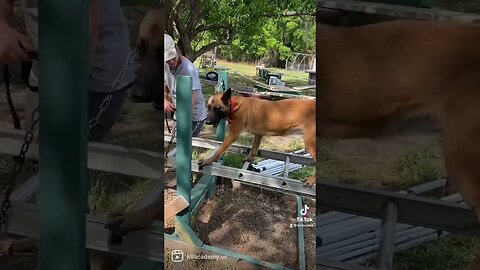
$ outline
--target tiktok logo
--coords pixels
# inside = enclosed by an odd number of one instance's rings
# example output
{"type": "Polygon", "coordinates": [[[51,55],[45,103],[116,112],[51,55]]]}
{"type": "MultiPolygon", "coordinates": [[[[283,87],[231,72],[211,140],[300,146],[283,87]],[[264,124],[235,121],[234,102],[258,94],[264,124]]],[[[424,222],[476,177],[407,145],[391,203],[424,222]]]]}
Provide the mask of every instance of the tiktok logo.
{"type": "Polygon", "coordinates": [[[305,204],[303,208],[302,206],[301,214],[302,216],[306,216],[307,215],[309,211],[309,207],[305,204]]]}

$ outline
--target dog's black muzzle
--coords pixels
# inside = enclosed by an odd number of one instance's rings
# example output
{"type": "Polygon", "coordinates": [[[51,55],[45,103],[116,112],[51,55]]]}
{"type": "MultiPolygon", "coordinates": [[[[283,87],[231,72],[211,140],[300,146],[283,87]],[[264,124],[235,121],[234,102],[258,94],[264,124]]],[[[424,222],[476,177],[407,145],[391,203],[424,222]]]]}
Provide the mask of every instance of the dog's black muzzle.
{"type": "Polygon", "coordinates": [[[227,114],[226,113],[219,110],[215,110],[208,113],[208,115],[205,124],[209,125],[213,125],[213,127],[217,127],[222,119],[226,118],[227,114]]]}

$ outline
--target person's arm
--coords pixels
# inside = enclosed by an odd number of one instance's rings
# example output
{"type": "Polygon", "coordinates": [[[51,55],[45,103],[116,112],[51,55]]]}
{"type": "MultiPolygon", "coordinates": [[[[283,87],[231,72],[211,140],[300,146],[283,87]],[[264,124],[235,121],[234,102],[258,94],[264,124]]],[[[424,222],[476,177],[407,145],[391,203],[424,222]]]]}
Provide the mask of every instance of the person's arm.
{"type": "Polygon", "coordinates": [[[92,63],[95,56],[95,53],[99,37],[100,27],[100,0],[89,0],[89,51],[90,63],[92,63]]]}
{"type": "Polygon", "coordinates": [[[164,82],[164,98],[165,100],[169,100],[169,90],[168,86],[166,82],[164,82]]]}
{"type": "Polygon", "coordinates": [[[175,108],[174,109],[174,105],[171,102],[172,98],[171,100],[169,93],[170,93],[168,86],[166,82],[164,82],[164,111],[167,112],[173,112],[175,108]]]}
{"type": "Polygon", "coordinates": [[[0,63],[7,64],[16,63],[29,60],[28,54],[24,50],[34,51],[33,45],[31,43],[28,38],[17,31],[11,26],[12,18],[13,4],[14,0],[0,0],[0,63]]]}
{"type": "Polygon", "coordinates": [[[8,24],[10,24],[13,12],[13,0],[0,0],[0,22],[10,23],[8,24]]]}

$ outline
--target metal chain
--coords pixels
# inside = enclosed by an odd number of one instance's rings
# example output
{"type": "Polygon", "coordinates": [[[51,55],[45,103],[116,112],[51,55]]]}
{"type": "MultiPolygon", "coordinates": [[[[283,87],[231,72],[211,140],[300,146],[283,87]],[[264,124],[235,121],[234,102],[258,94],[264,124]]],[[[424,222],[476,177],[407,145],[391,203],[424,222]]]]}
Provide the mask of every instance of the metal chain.
{"type": "Polygon", "coordinates": [[[15,161],[14,167],[12,171],[12,175],[9,182],[5,183],[4,190],[5,197],[2,203],[0,215],[0,235],[4,235],[6,231],[6,225],[10,208],[11,207],[10,196],[15,186],[16,177],[20,174],[23,168],[25,161],[25,157],[31,143],[33,141],[35,128],[38,123],[39,119],[38,107],[32,112],[31,119],[31,125],[29,129],[25,134],[24,141],[19,154],[15,161]]]}
{"type": "Polygon", "coordinates": [[[108,94],[102,102],[99,108],[99,110],[97,114],[94,118],[89,121],[89,130],[98,124],[100,116],[105,112],[109,105],[114,91],[117,87],[122,81],[130,65],[135,61],[137,55],[137,51],[135,48],[130,54],[128,57],[126,62],[124,66],[117,76],[115,80],[112,84],[109,90],[108,94]]]}
{"type": "MultiPolygon", "coordinates": [[[[31,143],[33,141],[35,128],[38,123],[39,119],[38,107],[32,112],[31,119],[31,127],[25,134],[24,142],[21,148],[19,155],[16,157],[11,179],[5,184],[4,189],[5,198],[2,203],[0,211],[0,235],[4,235],[6,231],[6,225],[8,218],[9,211],[11,207],[10,196],[15,186],[16,177],[21,173],[25,162],[25,157],[31,143]]],[[[89,130],[98,124],[100,116],[105,112],[109,105],[113,92],[122,81],[130,65],[136,60],[137,50],[135,49],[130,53],[124,66],[115,79],[110,88],[107,97],[102,102],[100,106],[99,111],[95,117],[89,121],[89,130]]]]}
{"type": "MultiPolygon", "coordinates": [[[[164,155],[164,170],[166,169],[167,165],[168,153],[169,153],[171,148],[173,144],[174,139],[176,135],[177,125],[175,125],[174,129],[173,127],[173,132],[172,132],[170,141],[168,143],[167,148],[164,155]]],[[[167,120],[169,119],[165,118],[166,121],[169,121],[167,120]]]]}

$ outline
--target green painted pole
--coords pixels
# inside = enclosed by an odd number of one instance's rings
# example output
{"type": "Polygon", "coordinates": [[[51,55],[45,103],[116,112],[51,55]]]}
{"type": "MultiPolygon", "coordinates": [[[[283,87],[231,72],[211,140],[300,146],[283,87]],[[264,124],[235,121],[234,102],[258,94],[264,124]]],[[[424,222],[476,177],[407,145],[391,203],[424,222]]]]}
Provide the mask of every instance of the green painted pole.
{"type": "MultiPolygon", "coordinates": [[[[189,225],[191,224],[191,211],[192,207],[191,202],[191,172],[192,150],[192,77],[188,76],[177,76],[176,79],[177,105],[178,110],[176,111],[177,121],[177,150],[176,154],[177,168],[176,170],[177,174],[177,194],[183,196],[189,204],[188,211],[182,216],[184,221],[189,225]]],[[[182,217],[176,216],[177,219],[182,217]]]]}
{"type": "Polygon", "coordinates": [[[40,91],[39,102],[40,117],[39,121],[40,195],[40,244],[39,265],[41,270],[84,270],[86,266],[85,233],[85,217],[87,208],[87,139],[88,135],[87,114],[87,102],[89,73],[88,56],[89,47],[88,36],[88,1],[80,0],[43,0],[39,2],[39,87],[40,91]]]}
{"type": "MultiPolygon", "coordinates": [[[[222,69],[218,69],[218,80],[219,84],[217,87],[217,92],[224,92],[227,88],[228,90],[228,74],[227,70],[222,69]]],[[[216,134],[216,140],[219,141],[223,141],[225,136],[225,131],[226,127],[225,120],[222,119],[218,126],[217,125],[216,134]]]]}
{"type": "MultiPolygon", "coordinates": [[[[226,68],[224,69],[217,69],[218,75],[218,82],[219,82],[216,89],[216,92],[224,92],[227,88],[228,90],[228,73],[226,68]]],[[[216,137],[215,137],[217,141],[223,141],[225,137],[226,127],[226,120],[222,119],[216,129],[216,137]]],[[[214,191],[216,186],[216,182],[217,178],[215,176],[209,184],[208,187],[207,197],[211,197],[214,191]]],[[[223,158],[224,157],[220,158],[219,163],[223,164],[224,160],[223,158]]]]}
{"type": "MultiPolygon", "coordinates": [[[[306,268],[305,246],[305,242],[304,233],[303,227],[299,226],[297,229],[298,243],[298,248],[299,270],[305,270],[306,268]]],[[[297,200],[297,212],[298,210],[297,216],[299,219],[303,219],[302,212],[301,214],[303,207],[303,201],[301,196],[296,196],[297,200]]],[[[296,223],[299,224],[299,222],[296,223]]]]}

